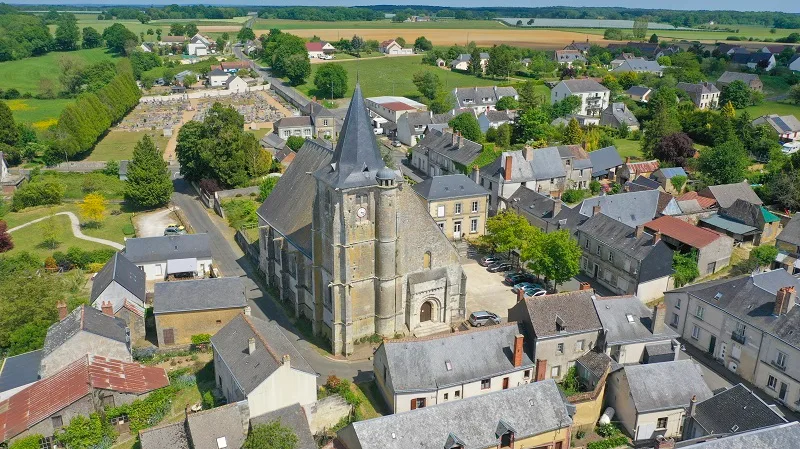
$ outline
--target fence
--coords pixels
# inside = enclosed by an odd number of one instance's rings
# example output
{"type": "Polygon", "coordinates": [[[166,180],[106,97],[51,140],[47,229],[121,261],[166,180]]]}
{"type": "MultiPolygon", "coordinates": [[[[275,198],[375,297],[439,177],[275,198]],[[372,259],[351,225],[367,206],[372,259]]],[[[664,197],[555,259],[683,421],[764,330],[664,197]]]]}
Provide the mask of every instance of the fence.
{"type": "Polygon", "coordinates": [[[272,78],[270,78],[270,88],[292,104],[294,106],[298,108],[303,108],[309,104],[311,101],[298,91],[292,87],[287,85],[280,80],[272,78]]]}
{"type": "MultiPolygon", "coordinates": [[[[170,102],[180,100],[211,98],[229,96],[233,94],[241,93],[243,91],[224,89],[226,90],[203,90],[180,94],[176,94],[153,96],[144,96],[140,98],[139,103],[153,103],[170,102]]],[[[259,91],[270,90],[270,84],[265,84],[248,87],[244,92],[259,91]]]]}

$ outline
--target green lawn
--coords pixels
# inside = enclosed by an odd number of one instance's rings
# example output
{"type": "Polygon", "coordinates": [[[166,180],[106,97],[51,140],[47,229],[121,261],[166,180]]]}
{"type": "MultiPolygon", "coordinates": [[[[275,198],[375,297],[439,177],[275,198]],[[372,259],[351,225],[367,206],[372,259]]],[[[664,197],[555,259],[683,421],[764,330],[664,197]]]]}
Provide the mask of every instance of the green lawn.
{"type": "Polygon", "coordinates": [[[273,130],[269,127],[264,127],[256,130],[248,129],[246,131],[252,134],[253,134],[259,141],[262,137],[273,130]]]}
{"type": "Polygon", "coordinates": [[[338,21],[334,22],[289,20],[279,19],[259,19],[254,22],[253,27],[257,35],[272,28],[276,28],[284,30],[303,29],[499,29],[508,27],[495,20],[449,20],[426,22],[403,22],[397,23],[390,20],[364,21],[338,21]]]}
{"type": "MultiPolygon", "coordinates": [[[[681,31],[683,30],[651,30],[647,32],[648,36],[654,33],[662,39],[692,40],[715,41],[724,41],[730,36],[736,36],[742,38],[748,38],[752,37],[758,40],[769,39],[774,39],[785,37],[794,32],[800,32],[800,30],[794,29],[777,29],[775,35],[769,32],[770,28],[765,27],[742,25],[720,25],[720,27],[727,28],[738,29],[739,33],[727,31],[701,30],[681,31]]],[[[594,35],[603,35],[606,29],[592,28],[554,28],[552,29],[563,31],[576,32],[594,35]]],[[[746,45],[749,43],[743,41],[742,44],[746,45]]]]}
{"type": "Polygon", "coordinates": [[[784,115],[793,115],[796,117],[800,118],[800,105],[787,102],[781,102],[767,101],[757,106],[752,106],[745,109],[753,119],[763,115],[773,114],[784,115]]]}
{"type": "Polygon", "coordinates": [[[12,111],[15,121],[31,124],[37,130],[42,131],[56,123],[63,109],[74,101],[73,99],[53,99],[49,100],[31,99],[18,99],[14,100],[4,100],[12,111]]]}
{"type": "Polygon", "coordinates": [[[617,149],[619,154],[624,161],[626,157],[631,157],[631,159],[638,160],[643,158],[641,150],[641,145],[640,141],[633,140],[629,139],[615,139],[615,146],[617,149]]]}
{"type": "MultiPolygon", "coordinates": [[[[420,95],[412,80],[412,75],[416,72],[422,70],[434,71],[442,81],[446,89],[450,90],[455,87],[488,86],[503,84],[503,80],[487,79],[441,69],[421,63],[422,56],[399,57],[370,59],[341,63],[348,73],[348,88],[346,99],[352,94],[358,76],[365,97],[385,95],[394,95],[418,98],[420,95]]],[[[312,67],[312,73],[306,83],[296,87],[308,96],[314,96],[316,92],[313,82],[314,74],[321,65],[315,63],[312,67]]]]}
{"type": "Polygon", "coordinates": [[[39,83],[44,78],[50,78],[60,90],[59,77],[59,60],[64,57],[71,57],[89,64],[115,57],[104,48],[97,48],[68,52],[51,52],[45,55],[0,63],[0,78],[4,89],[16,88],[22,93],[39,94],[39,83]]]}
{"type": "Polygon", "coordinates": [[[123,199],[125,182],[118,179],[118,176],[111,176],[100,173],[62,173],[50,171],[44,171],[35,179],[38,181],[54,181],[66,185],[65,199],[77,200],[81,200],[87,193],[94,192],[102,194],[107,199],[123,199]]]}
{"type": "Polygon", "coordinates": [[[130,160],[136,143],[147,133],[153,138],[156,147],[163,152],[169,139],[163,136],[161,132],[147,131],[111,131],[99,142],[85,160],[89,161],[130,160]]]}

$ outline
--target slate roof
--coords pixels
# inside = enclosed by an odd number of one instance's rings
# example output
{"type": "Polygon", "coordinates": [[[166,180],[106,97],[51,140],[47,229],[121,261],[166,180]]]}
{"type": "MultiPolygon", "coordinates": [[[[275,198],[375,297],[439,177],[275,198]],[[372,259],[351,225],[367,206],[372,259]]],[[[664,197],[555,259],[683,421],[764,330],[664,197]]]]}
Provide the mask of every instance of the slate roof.
{"type": "Polygon", "coordinates": [[[557,147],[548,147],[533,150],[532,160],[526,161],[523,150],[508,152],[504,152],[490,164],[486,166],[483,170],[491,176],[497,179],[503,178],[504,172],[502,166],[504,164],[506,156],[512,156],[512,165],[511,182],[523,182],[535,180],[548,180],[554,178],[562,178],[566,176],[566,172],[562,163],[560,154],[557,147]]]}
{"type": "Polygon", "coordinates": [[[42,356],[42,350],[35,350],[6,358],[0,366],[0,393],[14,389],[34,382],[39,380],[38,373],[42,356]]]}
{"type": "Polygon", "coordinates": [[[199,234],[192,234],[135,238],[125,240],[125,249],[123,253],[126,258],[134,264],[193,258],[198,259],[211,259],[210,240],[208,234],[201,233],[199,234]]]}
{"type": "MultiPolygon", "coordinates": [[[[616,120],[617,124],[629,126],[639,126],[639,121],[625,104],[621,102],[614,102],[608,106],[604,112],[609,111],[616,120]]],[[[601,115],[600,120],[602,124],[606,124],[604,119],[605,115],[601,115]]]]}
{"type": "Polygon", "coordinates": [[[556,336],[598,331],[602,329],[602,325],[597,314],[592,299],[594,290],[583,290],[529,298],[524,301],[537,339],[556,336]],[[564,330],[559,332],[556,325],[557,318],[562,321],[564,330]]]}
{"type": "Polygon", "coordinates": [[[602,377],[608,367],[616,365],[613,359],[603,352],[593,351],[588,352],[574,361],[579,364],[580,364],[598,378],[602,377]]]}
{"type": "Polygon", "coordinates": [[[572,93],[580,93],[603,92],[611,92],[607,88],[596,81],[592,79],[570,79],[561,81],[568,89],[572,93]]]}
{"type": "Polygon", "coordinates": [[[90,355],[86,355],[68,365],[58,372],[23,389],[4,401],[0,401],[0,440],[5,441],[16,436],[57,412],[87,395],[94,389],[100,389],[135,394],[143,394],[169,385],[169,380],[164,368],[148,367],[135,363],[123,362],[90,355]]]}
{"type": "Polygon", "coordinates": [[[719,214],[727,219],[731,219],[743,224],[754,227],[760,230],[763,230],[765,223],[774,222],[780,220],[774,215],[767,211],[763,206],[751,203],[743,199],[737,199],[733,204],[720,210],[719,214]]]}
{"type": "Polygon", "coordinates": [[[658,214],[659,191],[654,190],[646,190],[648,191],[624,192],[612,195],[606,195],[586,199],[580,204],[579,209],[580,214],[586,217],[592,216],[594,206],[599,205],[601,214],[605,215],[621,222],[626,225],[634,227],[645,223],[655,218],[658,214]]]}
{"type": "Polygon", "coordinates": [[[330,164],[320,168],[313,174],[316,178],[334,188],[348,188],[369,186],[377,184],[376,175],[379,170],[385,167],[371,124],[360,86],[357,84],[346,115],[330,164]]]}
{"type": "Polygon", "coordinates": [[[558,149],[559,155],[562,159],[572,159],[572,169],[588,169],[592,168],[591,161],[586,151],[579,145],[561,145],[556,147],[558,149]]]}
{"type": "Polygon", "coordinates": [[[656,61],[653,61],[642,58],[630,58],[625,60],[622,64],[610,71],[613,72],[631,72],[629,71],[637,72],[658,73],[662,72],[664,68],[656,61]]]}
{"type": "Polygon", "coordinates": [[[738,183],[710,186],[698,193],[702,196],[715,199],[721,208],[726,208],[732,205],[738,199],[742,199],[754,204],[764,204],[746,180],[738,183]]]}
{"type": "Polygon", "coordinates": [[[653,91],[649,88],[644,86],[633,86],[624,92],[627,94],[633,96],[637,96],[641,97],[646,95],[648,93],[653,91]]]}
{"type": "Polygon", "coordinates": [[[396,414],[354,423],[340,431],[340,435],[353,435],[360,449],[441,449],[447,441],[462,441],[465,448],[481,448],[497,446],[498,438],[497,431],[500,424],[514,429],[516,439],[520,440],[561,428],[569,427],[572,423],[567,407],[554,381],[550,379],[509,389],[396,414]]]}
{"type": "Polygon", "coordinates": [[[261,145],[266,148],[283,149],[286,145],[286,141],[279,136],[278,134],[274,133],[268,133],[264,135],[260,141],[261,145]]]}
{"type": "Polygon", "coordinates": [[[759,81],[758,75],[749,73],[735,72],[730,71],[726,71],[718,78],[717,83],[724,84],[728,84],[734,81],[740,81],[744,82],[748,87],[754,81],[759,81]]]}
{"type": "Polygon", "coordinates": [[[706,82],[700,83],[692,83],[681,82],[677,83],[676,88],[692,94],[712,94],[721,92],[714,84],[706,82]]]}
{"type": "Polygon", "coordinates": [[[75,309],[62,320],[50,326],[46,335],[42,352],[42,357],[47,356],[79,332],[84,331],[120,342],[127,343],[126,325],[123,320],[105,315],[102,311],[86,305],[81,305],[75,309]]]}
{"type": "Polygon", "coordinates": [[[785,270],[777,269],[766,272],[727,279],[716,282],[707,282],[684,287],[675,290],[681,292],[687,292],[692,296],[701,300],[712,306],[723,310],[749,325],[771,334],[796,348],[800,349],[800,312],[800,307],[795,306],[786,314],[774,316],[774,306],[777,292],[780,288],[793,286],[800,292],[800,279],[792,276],[785,270]]]}
{"type": "Polygon", "coordinates": [[[765,427],[782,424],[788,421],[779,415],[753,392],[740,383],[704,401],[697,403],[693,417],[696,423],[704,429],[706,434],[719,434],[743,432],[765,427]]]}
{"type": "Polygon", "coordinates": [[[432,338],[385,341],[377,351],[384,352],[392,389],[395,393],[425,391],[431,391],[451,386],[464,384],[532,367],[534,363],[527,354],[523,353],[522,366],[514,368],[513,356],[515,336],[523,333],[517,322],[485,328],[455,333],[432,338]]]}
{"type": "Polygon", "coordinates": [[[701,218],[699,221],[715,228],[718,228],[724,231],[740,235],[746,235],[758,233],[758,228],[744,224],[735,220],[729,219],[719,214],[714,214],[706,218],[701,218]]]}
{"type": "Polygon", "coordinates": [[[282,364],[282,358],[285,354],[290,356],[290,366],[294,369],[314,375],[317,374],[275,323],[240,314],[233,319],[216,334],[211,339],[214,350],[229,368],[237,383],[242,388],[245,395],[251,392],[278,369],[282,364]],[[248,354],[248,338],[255,338],[256,344],[256,349],[253,354],[248,354]]]}
{"type": "Polygon", "coordinates": [[[780,234],[778,235],[777,240],[793,245],[800,246],[800,213],[796,213],[784,227],[780,234]]]}
{"type": "Polygon", "coordinates": [[[153,307],[153,314],[173,313],[234,308],[244,308],[247,304],[244,285],[239,277],[229,277],[227,278],[213,278],[166,282],[160,282],[155,284],[153,307]]]}
{"type": "Polygon", "coordinates": [[[793,115],[788,115],[780,116],[776,114],[760,116],[751,123],[755,126],[762,124],[767,124],[780,134],[796,132],[800,131],[800,121],[793,115]]]}
{"type": "Polygon", "coordinates": [[[642,303],[637,296],[624,296],[622,297],[598,298],[593,301],[602,326],[605,332],[606,345],[616,345],[660,341],[672,339],[676,339],[679,335],[668,326],[664,325],[662,332],[656,334],[652,333],[652,310],[642,303]]]}
{"type": "Polygon", "coordinates": [[[489,194],[488,191],[463,174],[434,176],[412,186],[412,189],[422,197],[429,201],[480,196],[485,196],[489,194]]]}
{"type": "Polygon", "coordinates": [[[615,146],[609,146],[588,153],[592,167],[592,177],[602,176],[608,173],[609,169],[621,166],[624,163],[619,154],[615,146]]]}
{"type": "Polygon", "coordinates": [[[775,426],[705,441],[701,440],[691,444],[686,444],[690,442],[677,443],[675,447],[697,449],[770,449],[779,448],[800,447],[800,423],[792,422],[775,426]]]}
{"type": "Polygon", "coordinates": [[[504,87],[492,86],[490,87],[478,87],[456,88],[452,91],[456,101],[457,107],[462,108],[469,108],[480,105],[492,106],[503,96],[509,96],[513,97],[517,95],[517,91],[512,87],[504,87]],[[488,99],[486,102],[483,101],[484,97],[488,99]],[[464,102],[469,99],[473,102],[464,102]]]}
{"type": "Polygon", "coordinates": [[[227,77],[230,75],[219,68],[214,68],[208,73],[208,77],[217,76],[225,76],[227,80],[227,77]]]}
{"type": "Polygon", "coordinates": [[[555,50],[555,60],[558,62],[567,62],[582,61],[586,61],[586,59],[579,50],[570,50],[567,49],[563,50],[555,50]]]}
{"type": "Polygon", "coordinates": [[[712,397],[712,393],[704,380],[699,367],[691,360],[674,361],[650,364],[624,366],[623,371],[629,383],[631,397],[636,410],[639,414],[679,408],[687,408],[692,396],[696,396],[697,400],[701,401],[712,397]]]}
{"type": "Polygon", "coordinates": [[[309,174],[326,165],[330,162],[332,155],[331,150],[311,140],[307,140],[298,151],[292,162],[281,177],[270,194],[258,209],[257,215],[277,232],[283,236],[294,246],[310,259],[312,254],[311,241],[311,227],[314,199],[316,195],[316,183],[313,177],[309,174]]]}
{"type": "Polygon", "coordinates": [[[241,448],[246,438],[245,427],[249,414],[243,417],[237,403],[233,403],[191,414],[186,417],[186,427],[192,443],[193,449],[219,449],[218,439],[224,438],[228,448],[241,448]]]}
{"type": "Polygon", "coordinates": [[[283,425],[291,429],[298,438],[297,449],[314,449],[316,445],[311,431],[306,413],[300,404],[294,404],[250,419],[251,426],[262,424],[267,424],[277,420],[283,425]]]}
{"type": "Polygon", "coordinates": [[[160,449],[164,448],[177,449],[190,449],[184,421],[181,422],[163,425],[141,430],[139,433],[140,449],[160,449]]]}
{"type": "Polygon", "coordinates": [[[513,208],[518,208],[528,214],[542,218],[553,218],[553,213],[555,209],[557,200],[552,199],[526,187],[521,186],[515,191],[509,199],[509,202],[513,208]]]}
{"type": "Polygon", "coordinates": [[[453,145],[453,133],[446,131],[442,131],[430,129],[411,151],[414,152],[420,151],[425,152],[433,152],[466,167],[470,167],[475,160],[481,153],[483,149],[482,145],[460,136],[456,136],[457,144],[453,145]]]}
{"type": "Polygon", "coordinates": [[[667,236],[691,247],[701,249],[723,237],[718,233],[705,228],[695,226],[687,222],[671,216],[662,216],[645,224],[646,229],[653,232],[658,231],[667,236]]]}
{"type": "Polygon", "coordinates": [[[307,104],[301,108],[302,112],[311,117],[315,121],[320,117],[334,117],[334,114],[328,109],[319,103],[314,101],[312,101],[307,104]]]}
{"type": "Polygon", "coordinates": [[[94,277],[90,298],[90,304],[94,302],[112,282],[116,281],[121,286],[130,292],[133,296],[130,300],[138,299],[143,307],[146,295],[145,290],[145,276],[144,272],[131,262],[123,255],[117,252],[94,277]]]}
{"type": "Polygon", "coordinates": [[[643,175],[639,175],[639,176],[625,184],[625,190],[630,192],[653,191],[659,189],[662,185],[654,179],[646,177],[643,175]]]}
{"type": "Polygon", "coordinates": [[[307,116],[291,116],[289,117],[283,117],[277,121],[273,125],[275,129],[294,127],[308,127],[312,126],[312,121],[311,117],[307,116]]]}

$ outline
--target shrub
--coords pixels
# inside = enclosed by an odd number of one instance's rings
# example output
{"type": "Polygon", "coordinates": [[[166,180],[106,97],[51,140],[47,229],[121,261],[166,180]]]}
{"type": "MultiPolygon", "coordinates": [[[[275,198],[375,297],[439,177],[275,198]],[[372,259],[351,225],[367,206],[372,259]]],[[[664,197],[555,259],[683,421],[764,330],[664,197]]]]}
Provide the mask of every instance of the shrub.
{"type": "Polygon", "coordinates": [[[44,438],[43,435],[38,434],[34,434],[23,438],[18,439],[11,443],[8,447],[10,449],[40,449],[40,441],[44,438]]]}
{"type": "Polygon", "coordinates": [[[99,448],[109,448],[114,441],[115,435],[113,428],[96,413],[92,413],[88,418],[84,416],[76,416],[61,431],[57,431],[55,436],[56,440],[68,449],[99,448]]]}
{"type": "Polygon", "coordinates": [[[59,266],[66,269],[71,269],[77,267],[88,271],[91,264],[97,264],[104,265],[115,253],[115,249],[100,249],[88,251],[82,249],[78,247],[70,247],[66,254],[59,252],[53,253],[53,257],[59,266]]]}
{"type": "Polygon", "coordinates": [[[131,403],[106,410],[107,419],[112,419],[120,416],[127,415],[130,423],[130,430],[132,434],[136,434],[141,430],[159,423],[171,409],[171,402],[177,392],[177,388],[174,384],[169,386],[152,392],[144,399],[138,399],[131,403]]]}
{"type": "Polygon", "coordinates": [[[585,191],[576,189],[567,189],[562,195],[562,200],[567,203],[576,203],[582,200],[585,196],[585,191]]]}
{"type": "Polygon", "coordinates": [[[625,436],[619,435],[614,437],[588,443],[587,449],[612,449],[621,446],[627,446],[628,440],[625,436]]]}
{"type": "Polygon", "coordinates": [[[89,263],[86,269],[87,273],[96,273],[100,271],[104,266],[104,264],[103,263],[99,263],[91,262],[93,263],[89,263]]]}
{"type": "Polygon", "coordinates": [[[216,402],[214,397],[211,391],[209,390],[202,394],[202,405],[203,409],[210,409],[215,407],[216,406],[216,402]]]}
{"type": "Polygon", "coordinates": [[[19,189],[15,193],[12,200],[12,211],[19,211],[25,208],[43,205],[55,205],[60,204],[64,196],[66,188],[63,184],[51,181],[46,181],[42,182],[31,182],[24,185],[19,189]]]}
{"type": "Polygon", "coordinates": [[[596,427],[596,433],[602,437],[606,438],[618,435],[621,433],[617,426],[612,423],[607,424],[603,424],[596,427]]]}
{"type": "Polygon", "coordinates": [[[598,195],[600,192],[602,187],[600,182],[596,180],[592,180],[589,185],[589,189],[592,195],[598,195]]]}
{"type": "Polygon", "coordinates": [[[197,345],[206,344],[210,343],[211,338],[211,334],[197,334],[191,336],[191,341],[193,345],[197,345]]]}
{"type": "Polygon", "coordinates": [[[250,199],[244,198],[246,199],[235,199],[227,201],[222,204],[222,208],[224,209],[229,225],[234,228],[238,229],[244,226],[258,224],[258,218],[256,214],[257,204],[250,199]]]}
{"type": "Polygon", "coordinates": [[[579,440],[584,438],[586,434],[587,433],[583,430],[578,430],[576,433],[576,439],[578,439],[579,440]]]}

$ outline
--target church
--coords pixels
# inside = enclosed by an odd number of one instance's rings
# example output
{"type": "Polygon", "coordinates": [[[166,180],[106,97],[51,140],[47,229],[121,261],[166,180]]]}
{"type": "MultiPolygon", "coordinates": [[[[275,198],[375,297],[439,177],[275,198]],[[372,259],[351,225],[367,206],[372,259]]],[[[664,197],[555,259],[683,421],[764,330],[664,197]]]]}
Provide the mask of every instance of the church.
{"type": "Polygon", "coordinates": [[[400,173],[386,166],[374,135],[361,91],[357,84],[334,151],[312,140],[306,141],[269,196],[259,208],[259,266],[270,286],[275,288],[281,300],[291,305],[295,314],[311,320],[314,333],[330,341],[330,348],[334,354],[351,354],[358,340],[376,335],[387,337],[414,335],[420,336],[449,329],[450,324],[464,320],[466,277],[461,267],[457,250],[428,213],[427,207],[404,181],[400,173]]]}

